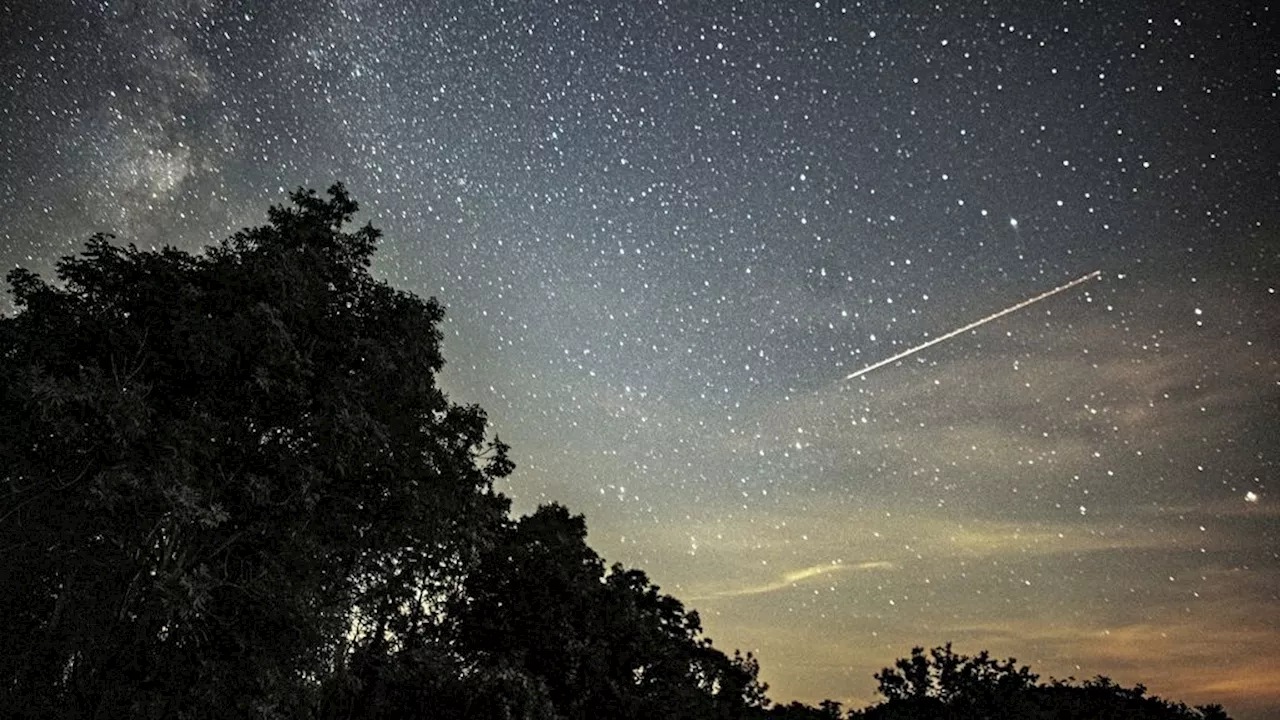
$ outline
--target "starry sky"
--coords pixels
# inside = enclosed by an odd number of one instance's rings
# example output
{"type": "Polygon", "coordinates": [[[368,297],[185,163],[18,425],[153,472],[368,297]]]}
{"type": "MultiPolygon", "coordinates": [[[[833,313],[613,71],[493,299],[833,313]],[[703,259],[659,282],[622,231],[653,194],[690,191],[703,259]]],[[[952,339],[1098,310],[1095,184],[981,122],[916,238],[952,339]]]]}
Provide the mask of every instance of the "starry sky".
{"type": "Polygon", "coordinates": [[[43,271],[99,230],[146,248],[169,244],[193,251],[263,219],[290,189],[344,183],[386,237],[373,269],[381,279],[446,304],[444,385],[455,401],[482,404],[519,466],[503,487],[521,512],[553,500],[587,516],[594,549],[636,568],[698,611],[718,648],[756,651],[774,700],[873,702],[875,671],[920,644],[1014,656],[1047,677],[1104,675],[1188,702],[1222,702],[1240,719],[1280,714],[1280,426],[1280,10],[1261,1],[1179,2],[540,0],[247,2],[230,0],[0,1],[0,265],[43,271]],[[846,375],[1097,270],[1088,281],[850,381],[846,375]]]}

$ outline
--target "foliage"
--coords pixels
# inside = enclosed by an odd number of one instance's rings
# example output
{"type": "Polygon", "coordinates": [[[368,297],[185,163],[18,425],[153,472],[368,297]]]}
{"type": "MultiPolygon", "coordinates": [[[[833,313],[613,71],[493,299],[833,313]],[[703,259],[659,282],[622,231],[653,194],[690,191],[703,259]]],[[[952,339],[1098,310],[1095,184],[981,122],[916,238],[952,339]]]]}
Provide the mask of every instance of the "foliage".
{"type": "Polygon", "coordinates": [[[919,646],[913,649],[910,658],[899,659],[893,668],[886,668],[876,675],[881,693],[890,700],[916,700],[934,697],[946,705],[974,705],[998,702],[1034,686],[1038,678],[1025,666],[1018,668],[1012,658],[1002,662],[994,659],[985,650],[973,658],[955,653],[949,643],[943,647],[932,649],[927,656],[919,646]]]}
{"type": "Polygon", "coordinates": [[[766,716],[773,719],[790,720],[840,720],[843,716],[841,709],[841,702],[829,700],[823,700],[817,708],[798,702],[794,701],[786,705],[776,705],[770,709],[766,716]]]}
{"type": "Polygon", "coordinates": [[[500,442],[485,447],[486,416],[477,407],[452,405],[433,382],[440,366],[439,304],[388,288],[367,273],[379,232],[372,227],[345,230],[357,206],[339,184],[324,198],[298,190],[290,207],[271,207],[268,225],[243,231],[198,257],[172,249],[144,251],[96,235],[83,253],[60,261],[57,287],[20,268],[8,274],[18,313],[0,320],[0,550],[5,558],[0,596],[0,677],[12,710],[40,716],[158,717],[199,716],[212,707],[266,717],[287,715],[310,704],[314,679],[330,670],[334,649],[356,620],[365,632],[387,640],[416,620],[399,610],[456,585],[456,572],[507,510],[490,483],[511,469],[500,442]]]}
{"type": "Polygon", "coordinates": [[[487,665],[513,667],[544,682],[561,718],[735,717],[765,704],[764,687],[757,680],[758,664],[752,655],[727,657],[703,637],[699,616],[649,582],[645,573],[615,564],[606,574],[603,561],[586,545],[586,522],[558,505],[547,505],[515,523],[483,556],[476,572],[467,579],[466,591],[452,609],[460,645],[487,665]]]}
{"type": "Polygon", "coordinates": [[[1016,720],[1095,720],[1099,718],[1125,718],[1131,720],[1228,720],[1220,705],[1193,708],[1146,695],[1145,687],[1123,688],[1104,676],[1076,685],[1072,680],[1037,684],[1038,677],[1025,666],[1019,668],[1013,658],[1004,661],[994,660],[985,650],[973,657],[955,653],[949,643],[926,654],[922,648],[914,648],[910,657],[897,660],[894,667],[884,669],[876,675],[880,692],[888,699],[884,704],[850,713],[849,717],[870,720],[915,720],[920,719],[977,720],[994,717],[1016,720]]]}
{"type": "Polygon", "coordinates": [[[380,654],[366,646],[355,651],[323,682],[318,717],[324,720],[364,720],[435,717],[463,720],[556,720],[557,716],[544,683],[539,679],[511,666],[467,664],[444,644],[416,632],[413,640],[393,652],[380,654]]]}

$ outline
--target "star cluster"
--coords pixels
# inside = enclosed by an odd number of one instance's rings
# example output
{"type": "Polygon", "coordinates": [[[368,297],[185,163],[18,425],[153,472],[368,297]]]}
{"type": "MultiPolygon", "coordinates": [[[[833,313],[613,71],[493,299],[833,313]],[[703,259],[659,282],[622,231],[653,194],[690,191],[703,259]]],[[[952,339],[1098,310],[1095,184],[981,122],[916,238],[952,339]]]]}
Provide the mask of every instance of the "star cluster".
{"type": "Polygon", "coordinates": [[[114,232],[122,241],[195,250],[261,218],[289,189],[344,182],[385,237],[374,271],[396,286],[447,304],[445,385],[455,400],[483,405],[520,467],[505,488],[522,511],[553,499],[587,515],[594,545],[606,558],[637,566],[699,611],[719,647],[758,650],[774,699],[872,701],[874,671],[921,643],[1015,656],[1048,676],[1107,674],[1189,702],[1223,702],[1240,718],[1280,709],[1280,667],[1270,650],[1280,638],[1280,512],[1273,490],[1280,451],[1280,232],[1280,47],[1276,9],[1261,3],[775,2],[450,2],[162,0],[3,5],[0,75],[1,264],[47,272],[93,232],[114,232]],[[1098,269],[1102,277],[848,382],[848,374],[1098,269]]]}

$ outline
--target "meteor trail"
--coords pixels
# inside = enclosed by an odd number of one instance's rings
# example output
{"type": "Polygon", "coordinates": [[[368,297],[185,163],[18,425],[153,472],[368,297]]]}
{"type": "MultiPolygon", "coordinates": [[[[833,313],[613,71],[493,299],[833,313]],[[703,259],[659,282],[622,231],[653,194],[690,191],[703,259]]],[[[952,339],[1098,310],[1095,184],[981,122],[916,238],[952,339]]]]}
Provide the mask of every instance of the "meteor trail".
{"type": "Polygon", "coordinates": [[[1101,270],[1095,271],[988,316],[881,361],[865,367],[847,376],[845,380],[850,380],[874,370],[909,356],[913,354],[1009,314],[1017,311],[1051,296],[1064,291],[1093,278],[1100,277],[1101,270]]]}

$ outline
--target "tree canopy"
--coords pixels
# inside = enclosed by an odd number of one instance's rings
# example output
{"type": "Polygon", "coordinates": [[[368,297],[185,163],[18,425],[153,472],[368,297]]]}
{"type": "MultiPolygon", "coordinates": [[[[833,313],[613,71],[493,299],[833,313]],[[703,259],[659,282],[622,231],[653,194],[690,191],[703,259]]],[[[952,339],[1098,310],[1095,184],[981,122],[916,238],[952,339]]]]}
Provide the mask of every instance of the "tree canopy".
{"type": "Polygon", "coordinates": [[[979,720],[996,717],[1018,720],[1095,720],[1099,718],[1125,718],[1129,720],[1224,720],[1228,717],[1220,706],[1212,705],[1195,708],[1147,695],[1145,687],[1124,688],[1101,676],[1078,684],[1072,679],[1037,683],[1039,677],[1026,666],[1018,666],[1015,659],[997,660],[984,650],[974,657],[955,652],[949,643],[926,652],[920,647],[914,648],[909,657],[897,660],[894,666],[876,674],[880,693],[888,700],[881,705],[849,713],[849,719],[882,720],[918,720],[941,718],[952,720],[979,720]]]}
{"type": "Polygon", "coordinates": [[[203,703],[272,715],[307,702],[308,679],[327,673],[335,649],[356,623],[379,634],[403,632],[408,621],[398,609],[452,586],[452,568],[466,561],[506,513],[506,500],[492,491],[492,480],[510,471],[503,444],[486,442],[486,419],[479,407],[452,405],[434,383],[440,366],[440,304],[395,290],[369,276],[368,267],[379,233],[370,226],[347,230],[357,204],[336,184],[325,199],[299,190],[291,207],[271,207],[268,225],[243,231],[200,255],[114,246],[106,236],[95,236],[82,254],[59,262],[57,286],[19,268],[8,275],[19,313],[0,320],[0,491],[4,492],[0,544],[6,558],[0,622],[13,651],[0,654],[0,678],[39,716],[56,705],[86,716],[198,716],[203,703]]]}
{"type": "Polygon", "coordinates": [[[484,555],[452,612],[461,644],[493,664],[514,667],[543,681],[563,718],[647,718],[667,715],[670,708],[682,708],[691,717],[740,717],[746,709],[764,706],[764,689],[755,679],[757,667],[752,656],[728,658],[703,637],[698,613],[686,610],[680,601],[659,591],[641,570],[627,570],[617,563],[606,573],[603,562],[586,543],[586,521],[558,505],[549,505],[518,521],[484,555]]]}

